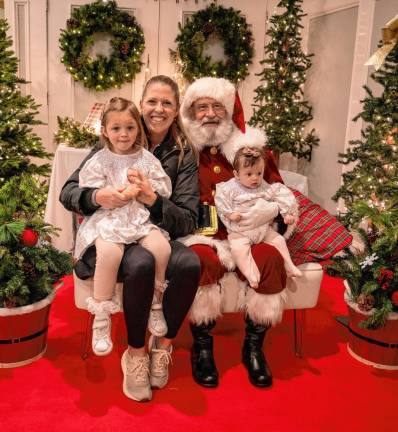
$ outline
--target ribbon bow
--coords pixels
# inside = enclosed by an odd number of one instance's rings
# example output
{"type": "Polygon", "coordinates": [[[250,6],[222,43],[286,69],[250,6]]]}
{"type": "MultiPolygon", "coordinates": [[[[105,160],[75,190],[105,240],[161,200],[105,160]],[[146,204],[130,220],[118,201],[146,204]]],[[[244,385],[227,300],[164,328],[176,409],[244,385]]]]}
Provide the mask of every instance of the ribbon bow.
{"type": "Polygon", "coordinates": [[[242,152],[242,155],[246,157],[251,157],[256,158],[260,156],[260,151],[256,149],[248,148],[244,148],[242,152]]]}
{"type": "Polygon", "coordinates": [[[391,52],[395,45],[398,41],[398,14],[395,17],[385,24],[385,25],[382,29],[382,38],[383,44],[368,60],[364,65],[374,65],[376,71],[381,67],[389,53],[391,52]]]}

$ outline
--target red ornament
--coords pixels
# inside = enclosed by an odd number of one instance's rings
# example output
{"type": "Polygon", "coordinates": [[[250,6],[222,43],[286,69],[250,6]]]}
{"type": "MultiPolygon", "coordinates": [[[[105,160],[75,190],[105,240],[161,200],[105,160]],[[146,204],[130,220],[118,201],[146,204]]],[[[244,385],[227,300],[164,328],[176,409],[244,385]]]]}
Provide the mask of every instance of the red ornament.
{"type": "Polygon", "coordinates": [[[387,290],[389,287],[390,283],[393,279],[394,277],[394,273],[390,270],[386,268],[381,268],[379,274],[377,278],[377,281],[380,285],[383,290],[387,290]]]}
{"type": "Polygon", "coordinates": [[[398,307],[398,291],[395,291],[392,295],[392,303],[396,306],[398,307]]]}
{"type": "Polygon", "coordinates": [[[29,247],[33,247],[36,245],[39,238],[39,234],[35,231],[29,228],[25,228],[21,236],[21,241],[23,245],[29,247]]]}

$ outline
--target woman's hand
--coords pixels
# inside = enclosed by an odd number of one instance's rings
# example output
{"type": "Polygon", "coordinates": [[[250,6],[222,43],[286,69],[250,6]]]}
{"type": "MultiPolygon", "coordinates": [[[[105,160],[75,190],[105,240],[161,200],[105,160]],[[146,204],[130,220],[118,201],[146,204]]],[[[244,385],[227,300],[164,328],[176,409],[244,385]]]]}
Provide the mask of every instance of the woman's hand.
{"type": "Polygon", "coordinates": [[[129,198],[125,197],[121,192],[109,186],[105,186],[107,187],[99,189],[98,190],[95,196],[95,200],[97,204],[106,209],[110,209],[122,207],[129,201],[129,198]]]}
{"type": "Polygon", "coordinates": [[[145,175],[141,171],[133,169],[128,169],[127,175],[129,182],[136,185],[140,190],[136,198],[140,202],[146,205],[151,206],[156,202],[157,196],[145,175]]]}

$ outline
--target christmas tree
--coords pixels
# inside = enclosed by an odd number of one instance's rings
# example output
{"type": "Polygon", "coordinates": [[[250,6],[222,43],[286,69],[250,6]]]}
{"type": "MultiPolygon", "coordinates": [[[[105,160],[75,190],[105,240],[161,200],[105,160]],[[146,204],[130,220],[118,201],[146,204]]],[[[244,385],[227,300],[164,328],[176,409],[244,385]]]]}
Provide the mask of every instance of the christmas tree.
{"type": "Polygon", "coordinates": [[[47,189],[45,181],[50,169],[50,164],[37,165],[31,158],[40,159],[47,159],[52,156],[45,151],[40,139],[32,130],[32,126],[41,122],[35,120],[38,107],[31,96],[24,96],[18,87],[25,82],[17,77],[18,61],[11,49],[12,41],[6,34],[8,27],[6,20],[0,20],[0,228],[0,307],[19,306],[35,302],[45,297],[52,289],[52,284],[64,274],[71,271],[70,258],[68,254],[58,252],[45,240],[49,233],[54,233],[55,229],[44,222],[43,217],[47,189]]]}
{"type": "MultiPolygon", "coordinates": [[[[363,102],[363,111],[354,118],[355,122],[361,118],[364,122],[364,127],[361,132],[361,139],[350,141],[350,147],[347,152],[339,155],[341,164],[352,164],[352,170],[343,173],[343,183],[334,196],[334,200],[343,199],[346,207],[342,217],[343,222],[350,228],[359,231],[364,242],[364,250],[357,254],[347,249],[345,257],[335,258],[333,264],[329,269],[330,274],[342,277],[349,283],[352,297],[362,311],[374,310],[372,315],[362,323],[364,327],[372,329],[384,324],[389,313],[398,310],[398,102],[398,44],[396,44],[385,60],[382,68],[371,74],[371,78],[382,86],[381,95],[377,96],[365,85],[366,96],[363,102]]],[[[398,29],[398,19],[396,23],[398,29]]]]}
{"type": "Polygon", "coordinates": [[[305,55],[301,48],[300,29],[304,27],[299,22],[304,15],[301,8],[302,0],[281,0],[277,7],[286,8],[284,12],[278,15],[273,15],[270,20],[272,25],[266,34],[272,39],[265,48],[265,59],[260,62],[264,67],[263,71],[259,73],[261,84],[255,91],[253,115],[249,123],[264,130],[268,138],[267,145],[277,153],[290,153],[299,158],[310,160],[313,146],[318,145],[319,140],[315,135],[313,130],[304,136],[303,133],[306,123],[312,119],[311,108],[307,101],[303,100],[303,85],[306,79],[306,72],[311,66],[310,55],[305,55]]]}

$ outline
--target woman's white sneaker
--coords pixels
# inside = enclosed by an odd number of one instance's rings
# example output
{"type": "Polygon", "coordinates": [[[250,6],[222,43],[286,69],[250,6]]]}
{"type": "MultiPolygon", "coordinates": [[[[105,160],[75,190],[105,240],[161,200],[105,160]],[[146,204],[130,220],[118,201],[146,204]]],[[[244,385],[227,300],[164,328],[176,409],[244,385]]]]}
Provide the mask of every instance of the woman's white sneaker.
{"type": "Polygon", "coordinates": [[[156,337],[151,336],[149,340],[150,360],[150,384],[152,388],[162,389],[167,383],[169,376],[168,366],[171,361],[172,346],[168,349],[163,349],[157,348],[156,343],[156,337]]]}
{"type": "Polygon", "coordinates": [[[149,359],[148,355],[142,356],[131,356],[127,349],[123,354],[121,361],[121,365],[124,376],[123,381],[123,392],[127,397],[136,401],[148,401],[152,399],[152,393],[149,378],[149,359]]]}

